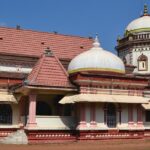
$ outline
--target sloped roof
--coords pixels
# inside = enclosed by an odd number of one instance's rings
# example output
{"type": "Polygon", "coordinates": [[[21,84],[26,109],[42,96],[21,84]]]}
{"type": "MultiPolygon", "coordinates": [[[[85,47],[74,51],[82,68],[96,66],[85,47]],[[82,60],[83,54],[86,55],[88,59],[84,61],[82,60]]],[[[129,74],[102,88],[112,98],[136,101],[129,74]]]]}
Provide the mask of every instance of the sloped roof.
{"type": "Polygon", "coordinates": [[[72,87],[74,86],[69,83],[68,75],[67,73],[59,61],[57,57],[53,54],[47,55],[48,54],[43,54],[32,70],[27,79],[28,86],[29,85],[38,86],[44,86],[61,87],[72,87]]]}
{"type": "Polygon", "coordinates": [[[41,32],[29,30],[17,29],[12,28],[0,27],[0,53],[8,54],[13,55],[20,55],[34,57],[32,56],[39,57],[40,57],[43,52],[43,50],[49,47],[52,49],[55,54],[59,59],[63,58],[64,59],[71,59],[75,57],[75,56],[92,47],[92,45],[93,39],[85,38],[77,36],[66,35],[51,33],[45,32],[41,32]]]}

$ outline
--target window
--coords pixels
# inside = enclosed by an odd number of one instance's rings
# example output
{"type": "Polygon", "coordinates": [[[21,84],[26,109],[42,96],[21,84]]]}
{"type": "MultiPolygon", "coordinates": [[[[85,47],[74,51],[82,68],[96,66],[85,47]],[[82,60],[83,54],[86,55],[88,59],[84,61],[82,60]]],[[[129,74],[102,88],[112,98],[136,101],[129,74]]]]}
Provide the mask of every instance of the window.
{"type": "Polygon", "coordinates": [[[10,105],[8,104],[0,104],[0,124],[12,124],[12,110],[10,105]]]}
{"type": "Polygon", "coordinates": [[[68,105],[64,105],[64,110],[63,115],[66,116],[71,116],[71,112],[72,108],[71,105],[67,104],[68,105]]]}
{"type": "Polygon", "coordinates": [[[48,103],[42,101],[38,101],[37,104],[36,111],[36,115],[40,115],[49,116],[51,115],[51,109],[49,105],[50,104],[46,104],[48,103]]]}
{"type": "Polygon", "coordinates": [[[107,103],[107,126],[110,128],[116,127],[116,108],[114,104],[109,103],[108,105],[107,103]]]}
{"type": "Polygon", "coordinates": [[[145,111],[145,120],[146,122],[150,122],[150,109],[149,111],[145,111]]]}
{"type": "Polygon", "coordinates": [[[142,55],[139,56],[138,61],[138,71],[147,71],[148,69],[148,60],[147,56],[146,56],[142,54],[142,55]]]}

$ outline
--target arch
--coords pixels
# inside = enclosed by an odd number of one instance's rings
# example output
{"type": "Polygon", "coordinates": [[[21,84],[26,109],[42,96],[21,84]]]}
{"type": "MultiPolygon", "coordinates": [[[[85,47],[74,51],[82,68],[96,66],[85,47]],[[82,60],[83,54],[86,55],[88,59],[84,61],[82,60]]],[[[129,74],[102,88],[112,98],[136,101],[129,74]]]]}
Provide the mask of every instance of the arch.
{"type": "Polygon", "coordinates": [[[12,109],[10,104],[0,104],[0,124],[12,124],[12,109]]]}
{"type": "Polygon", "coordinates": [[[36,111],[36,115],[39,115],[48,116],[52,115],[51,106],[50,108],[49,104],[43,101],[37,101],[36,111]]]}
{"type": "Polygon", "coordinates": [[[107,126],[111,128],[117,127],[116,126],[116,106],[114,104],[110,103],[108,104],[107,105],[107,126]]]}
{"type": "Polygon", "coordinates": [[[138,71],[147,71],[148,69],[148,57],[146,55],[142,54],[138,57],[138,61],[137,59],[138,63],[138,71]]]}
{"type": "Polygon", "coordinates": [[[138,58],[138,61],[147,61],[148,60],[147,56],[142,53],[138,58]]]}

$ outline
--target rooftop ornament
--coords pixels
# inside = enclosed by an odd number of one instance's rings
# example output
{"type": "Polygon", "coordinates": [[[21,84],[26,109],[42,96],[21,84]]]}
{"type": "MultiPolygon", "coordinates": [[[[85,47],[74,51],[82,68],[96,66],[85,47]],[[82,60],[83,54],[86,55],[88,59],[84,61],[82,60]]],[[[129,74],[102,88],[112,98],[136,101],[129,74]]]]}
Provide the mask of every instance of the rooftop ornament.
{"type": "Polygon", "coordinates": [[[47,47],[47,50],[46,48],[44,52],[45,56],[53,56],[53,52],[51,51],[49,47],[47,47]]]}
{"type": "Polygon", "coordinates": [[[93,46],[96,47],[100,47],[101,46],[98,38],[98,36],[97,34],[94,40],[93,46]]]}
{"type": "Polygon", "coordinates": [[[146,3],[144,6],[143,16],[147,16],[148,14],[148,7],[146,3]]]}

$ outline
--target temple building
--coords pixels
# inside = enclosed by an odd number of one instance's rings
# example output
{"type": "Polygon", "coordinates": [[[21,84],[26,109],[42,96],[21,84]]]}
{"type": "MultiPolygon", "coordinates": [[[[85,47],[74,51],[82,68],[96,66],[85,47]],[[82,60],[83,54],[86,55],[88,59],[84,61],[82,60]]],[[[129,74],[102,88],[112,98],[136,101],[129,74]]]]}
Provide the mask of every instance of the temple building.
{"type": "Polygon", "coordinates": [[[41,32],[21,29],[20,27],[12,28],[0,27],[0,143],[17,144],[62,142],[66,141],[89,140],[126,139],[133,139],[150,138],[150,79],[149,81],[150,70],[150,16],[146,5],[145,4],[143,15],[130,23],[125,30],[124,36],[117,39],[117,44],[116,48],[118,56],[102,48],[97,35],[95,38],[96,39],[76,36],[64,35],[56,33],[41,32]]]}

